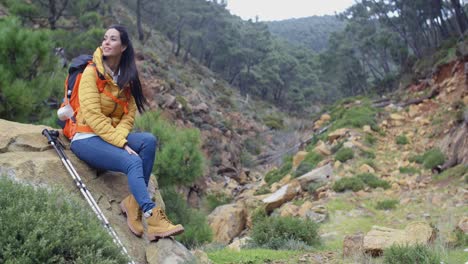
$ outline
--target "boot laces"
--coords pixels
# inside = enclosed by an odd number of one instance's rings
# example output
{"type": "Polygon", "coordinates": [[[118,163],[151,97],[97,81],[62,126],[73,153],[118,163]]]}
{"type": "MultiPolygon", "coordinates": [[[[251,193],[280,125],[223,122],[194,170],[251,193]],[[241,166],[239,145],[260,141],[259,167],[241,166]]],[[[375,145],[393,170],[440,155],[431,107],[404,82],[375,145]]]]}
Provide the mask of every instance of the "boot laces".
{"type": "Polygon", "coordinates": [[[139,209],[137,215],[137,220],[140,220],[141,222],[143,212],[141,211],[143,210],[139,209]]]}
{"type": "Polygon", "coordinates": [[[161,220],[163,220],[167,222],[172,225],[174,224],[167,218],[167,216],[162,209],[158,209],[160,217],[161,217],[161,220]]]}

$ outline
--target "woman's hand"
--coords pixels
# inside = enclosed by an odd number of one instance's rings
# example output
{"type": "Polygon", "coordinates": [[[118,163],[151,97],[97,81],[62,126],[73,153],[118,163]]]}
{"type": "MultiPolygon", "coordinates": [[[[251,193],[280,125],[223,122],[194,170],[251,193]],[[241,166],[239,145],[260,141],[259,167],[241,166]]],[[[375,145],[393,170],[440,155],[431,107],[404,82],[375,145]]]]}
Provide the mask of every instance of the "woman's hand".
{"type": "Polygon", "coordinates": [[[130,155],[134,155],[133,154],[138,156],[138,153],[137,153],[131,148],[126,144],[125,143],[124,148],[130,155]]]}

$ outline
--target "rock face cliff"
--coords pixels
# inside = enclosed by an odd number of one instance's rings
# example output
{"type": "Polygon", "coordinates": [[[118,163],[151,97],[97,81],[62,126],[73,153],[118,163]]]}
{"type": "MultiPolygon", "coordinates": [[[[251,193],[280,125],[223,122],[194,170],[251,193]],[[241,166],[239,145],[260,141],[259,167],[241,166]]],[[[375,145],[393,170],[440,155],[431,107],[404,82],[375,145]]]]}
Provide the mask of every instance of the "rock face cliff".
{"type": "MultiPolygon", "coordinates": [[[[40,132],[48,127],[16,123],[0,119],[0,174],[16,181],[26,184],[48,188],[58,188],[80,196],[78,189],[62,163],[56,152],[40,132]]],[[[142,238],[135,237],[127,227],[126,221],[119,208],[119,202],[129,194],[126,175],[124,174],[110,171],[99,174],[77,158],[69,149],[68,142],[65,138],[61,137],[66,146],[66,154],[110,223],[136,263],[184,263],[194,260],[194,256],[183,245],[172,239],[164,239],[151,243],[142,238]]],[[[149,191],[158,204],[164,208],[164,203],[159,192],[155,177],[151,177],[149,191]]]]}

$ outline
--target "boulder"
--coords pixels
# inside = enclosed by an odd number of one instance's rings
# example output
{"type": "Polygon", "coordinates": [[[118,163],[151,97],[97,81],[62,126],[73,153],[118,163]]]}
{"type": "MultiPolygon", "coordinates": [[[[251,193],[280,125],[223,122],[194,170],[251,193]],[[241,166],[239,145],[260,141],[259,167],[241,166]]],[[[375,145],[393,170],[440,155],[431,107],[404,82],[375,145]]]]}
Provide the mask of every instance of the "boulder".
{"type": "Polygon", "coordinates": [[[277,208],[278,208],[283,204],[291,200],[300,192],[301,188],[300,182],[296,180],[292,180],[289,184],[285,185],[275,192],[266,198],[262,200],[264,202],[265,206],[265,211],[270,212],[277,208]]]}
{"type": "Polygon", "coordinates": [[[304,159],[308,153],[309,152],[304,151],[301,151],[297,152],[295,156],[293,158],[293,169],[296,169],[304,159]]]}
{"type": "Polygon", "coordinates": [[[466,216],[462,218],[457,225],[456,229],[461,231],[463,234],[468,235],[468,216],[467,218],[466,216]]]}
{"type": "Polygon", "coordinates": [[[239,202],[240,203],[222,205],[217,207],[208,217],[208,222],[214,233],[214,240],[220,243],[227,244],[231,242],[233,238],[237,237],[241,232],[245,229],[247,217],[247,212],[244,204],[239,202]]]}
{"type": "Polygon", "coordinates": [[[331,155],[331,151],[330,150],[327,146],[323,141],[319,141],[314,149],[314,151],[324,156],[329,156],[331,155]]]}
{"type": "MultiPolygon", "coordinates": [[[[50,188],[59,188],[67,192],[74,193],[78,196],[83,198],[66,169],[59,158],[56,152],[41,133],[45,128],[53,129],[49,127],[18,123],[0,119],[0,175],[4,175],[18,182],[35,186],[50,188]]],[[[158,248],[160,254],[170,254],[171,252],[164,253],[166,247],[156,246],[162,241],[150,243],[133,235],[127,226],[125,217],[121,213],[119,204],[129,193],[126,174],[108,171],[97,175],[96,171],[77,158],[69,149],[69,141],[61,135],[60,137],[66,148],[65,152],[71,162],[109,222],[129,252],[133,260],[138,263],[146,263],[146,257],[153,249],[158,248]]],[[[164,208],[164,203],[159,192],[156,177],[151,177],[148,190],[157,204],[164,208]]],[[[189,251],[182,245],[178,245],[179,251],[189,251]]]]}
{"type": "Polygon", "coordinates": [[[171,238],[164,238],[166,239],[161,239],[155,243],[151,243],[146,249],[146,260],[148,264],[174,264],[195,263],[196,259],[194,255],[189,251],[179,242],[171,238]]]}
{"type": "Polygon", "coordinates": [[[363,243],[363,249],[365,252],[374,256],[378,256],[382,254],[384,250],[394,244],[407,245],[423,244],[426,245],[433,241],[436,236],[436,230],[428,224],[424,222],[412,222],[406,226],[404,230],[390,228],[377,226],[373,226],[371,231],[370,231],[365,235],[363,243]]]}
{"type": "Polygon", "coordinates": [[[329,163],[321,167],[315,169],[303,175],[298,178],[297,179],[304,190],[306,190],[308,186],[311,182],[327,182],[331,180],[333,176],[333,170],[332,165],[333,164],[329,163]]]}
{"type": "Polygon", "coordinates": [[[328,141],[331,142],[335,141],[336,139],[344,137],[349,133],[349,129],[345,128],[340,128],[342,129],[338,129],[332,132],[328,135],[328,141]]]}
{"type": "Polygon", "coordinates": [[[343,246],[343,257],[349,257],[361,255],[363,251],[363,241],[364,237],[363,233],[356,233],[358,234],[351,235],[347,235],[344,237],[343,246]]]}

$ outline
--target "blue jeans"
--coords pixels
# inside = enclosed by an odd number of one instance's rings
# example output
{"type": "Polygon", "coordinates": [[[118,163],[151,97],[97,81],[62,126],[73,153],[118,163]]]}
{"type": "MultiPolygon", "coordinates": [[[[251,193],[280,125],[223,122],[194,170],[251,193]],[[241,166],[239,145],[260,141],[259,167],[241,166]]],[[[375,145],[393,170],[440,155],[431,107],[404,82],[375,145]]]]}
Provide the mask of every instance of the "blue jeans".
{"type": "Polygon", "coordinates": [[[150,199],[147,189],[148,184],[155,158],[155,154],[157,142],[155,136],[150,133],[130,133],[127,138],[128,142],[128,146],[138,153],[138,156],[129,154],[125,149],[117,147],[105,141],[98,136],[73,141],[70,148],[74,154],[89,165],[94,168],[121,172],[126,174],[128,178],[128,183],[131,191],[143,212],[145,212],[155,207],[155,203],[150,199]]]}

